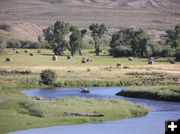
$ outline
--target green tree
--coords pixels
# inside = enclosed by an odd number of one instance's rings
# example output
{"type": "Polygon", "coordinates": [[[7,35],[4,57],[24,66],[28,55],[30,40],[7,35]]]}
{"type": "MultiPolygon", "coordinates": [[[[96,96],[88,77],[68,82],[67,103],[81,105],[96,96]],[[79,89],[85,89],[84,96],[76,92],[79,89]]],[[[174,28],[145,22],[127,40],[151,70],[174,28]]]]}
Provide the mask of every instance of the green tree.
{"type": "Polygon", "coordinates": [[[166,31],[167,37],[166,44],[171,46],[171,47],[176,49],[176,48],[180,47],[180,24],[176,25],[174,29],[170,30],[168,30],[166,31]]]}
{"type": "Polygon", "coordinates": [[[3,42],[0,41],[0,53],[3,51],[4,47],[3,42]]]}
{"type": "Polygon", "coordinates": [[[130,45],[131,41],[132,30],[134,29],[123,29],[119,31],[114,33],[112,36],[111,42],[110,43],[110,47],[113,48],[117,46],[130,46],[131,44],[130,45]]]}
{"type": "Polygon", "coordinates": [[[176,56],[175,54],[176,58],[176,61],[180,61],[180,49],[176,51],[176,56]]]}
{"type": "Polygon", "coordinates": [[[42,82],[47,85],[51,85],[56,81],[57,77],[56,73],[52,70],[48,69],[47,70],[43,70],[40,75],[41,79],[42,82]]]}
{"type": "Polygon", "coordinates": [[[82,44],[83,46],[83,40],[82,40],[84,36],[87,31],[86,30],[82,30],[80,31],[77,27],[73,27],[73,25],[70,29],[71,32],[69,45],[68,48],[71,53],[71,54],[73,57],[78,50],[81,55],[82,44]]]}
{"type": "Polygon", "coordinates": [[[148,55],[147,49],[149,40],[150,40],[149,36],[146,32],[141,29],[140,29],[136,31],[133,31],[132,35],[131,36],[131,46],[133,53],[134,56],[138,56],[143,57],[148,55]]]}
{"type": "Polygon", "coordinates": [[[68,23],[63,22],[59,21],[58,21],[56,22],[55,22],[54,26],[52,26],[44,30],[45,40],[48,41],[48,42],[51,46],[51,48],[53,51],[55,55],[63,55],[63,52],[66,50],[67,46],[67,40],[66,42],[65,37],[69,32],[69,28],[70,28],[68,23]]]}
{"type": "Polygon", "coordinates": [[[91,30],[92,31],[91,36],[92,36],[94,41],[95,47],[96,56],[99,56],[100,50],[100,40],[104,34],[107,30],[107,29],[104,24],[98,25],[100,24],[93,24],[89,26],[89,30],[91,30]]]}
{"type": "Polygon", "coordinates": [[[110,44],[111,50],[110,48],[110,53],[111,55],[122,56],[129,56],[130,54],[134,56],[140,56],[142,57],[148,55],[148,49],[151,47],[148,47],[150,37],[149,39],[149,37],[143,30],[139,29],[140,30],[127,29],[123,29],[113,34],[112,37],[110,44]]]}

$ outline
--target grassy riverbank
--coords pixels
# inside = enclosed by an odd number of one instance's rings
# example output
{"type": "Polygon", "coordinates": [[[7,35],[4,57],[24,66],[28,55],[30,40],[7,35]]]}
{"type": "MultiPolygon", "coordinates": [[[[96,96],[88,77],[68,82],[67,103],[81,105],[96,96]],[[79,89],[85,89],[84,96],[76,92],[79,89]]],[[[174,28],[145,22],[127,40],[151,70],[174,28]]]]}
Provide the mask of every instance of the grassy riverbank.
{"type": "Polygon", "coordinates": [[[118,93],[117,95],[120,95],[128,97],[140,98],[149,99],[158,100],[169,101],[180,102],[180,86],[176,85],[172,85],[168,86],[167,85],[165,86],[144,86],[140,87],[138,86],[128,87],[124,90],[118,93]]]}
{"type": "Polygon", "coordinates": [[[32,87],[32,85],[25,85],[21,84],[21,86],[11,83],[4,84],[0,86],[0,97],[3,101],[0,105],[0,133],[4,133],[12,131],[31,128],[40,127],[45,127],[49,126],[62,125],[82,123],[89,122],[109,120],[118,119],[143,115],[149,112],[147,109],[140,105],[138,105],[128,102],[115,99],[93,99],[89,98],[69,97],[59,99],[51,100],[34,100],[27,97],[21,93],[19,89],[26,86],[28,87],[32,87]],[[94,117],[72,116],[64,116],[64,112],[74,112],[85,113],[100,114],[104,114],[104,117],[94,117]]]}

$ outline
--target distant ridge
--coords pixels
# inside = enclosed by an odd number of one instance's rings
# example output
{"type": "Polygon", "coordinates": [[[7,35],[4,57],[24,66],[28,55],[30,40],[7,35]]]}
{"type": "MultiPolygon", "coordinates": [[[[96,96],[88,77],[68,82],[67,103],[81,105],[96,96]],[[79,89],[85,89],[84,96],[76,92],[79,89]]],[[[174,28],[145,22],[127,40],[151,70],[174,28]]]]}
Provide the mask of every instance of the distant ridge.
{"type": "Polygon", "coordinates": [[[41,1],[53,4],[61,4],[80,5],[85,5],[98,6],[110,8],[114,7],[125,8],[176,8],[180,7],[180,0],[39,0],[41,1]]]}

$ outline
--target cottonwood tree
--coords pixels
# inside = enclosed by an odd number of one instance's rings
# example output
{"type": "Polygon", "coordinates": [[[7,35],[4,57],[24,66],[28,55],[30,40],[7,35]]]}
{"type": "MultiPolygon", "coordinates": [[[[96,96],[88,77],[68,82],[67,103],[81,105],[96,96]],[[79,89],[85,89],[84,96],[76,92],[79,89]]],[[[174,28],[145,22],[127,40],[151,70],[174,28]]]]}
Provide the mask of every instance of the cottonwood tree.
{"type": "Polygon", "coordinates": [[[91,36],[92,36],[94,41],[95,47],[96,56],[99,56],[100,50],[100,40],[101,38],[107,30],[107,29],[104,24],[98,25],[100,24],[93,24],[89,26],[89,30],[91,30],[92,31],[91,36]]]}
{"type": "Polygon", "coordinates": [[[174,29],[170,30],[168,30],[166,31],[167,37],[166,44],[171,46],[171,47],[176,49],[176,48],[180,47],[180,24],[176,25],[174,29]]]}
{"type": "Polygon", "coordinates": [[[82,40],[84,36],[87,31],[84,29],[85,30],[80,30],[76,27],[73,27],[73,25],[70,29],[71,32],[69,45],[68,48],[68,49],[71,53],[71,54],[73,57],[78,50],[80,55],[81,53],[82,46],[83,44],[83,40],[82,40]]]}
{"type": "Polygon", "coordinates": [[[110,54],[116,57],[121,56],[130,56],[130,55],[143,57],[147,55],[148,53],[147,46],[148,48],[150,38],[149,37],[147,33],[146,35],[146,32],[140,29],[139,30],[127,29],[123,29],[113,34],[112,37],[110,44],[111,49],[110,50],[110,54]]]}
{"type": "Polygon", "coordinates": [[[66,40],[65,41],[65,37],[69,32],[69,28],[70,28],[69,24],[62,21],[56,21],[54,25],[44,30],[45,40],[48,41],[49,45],[50,43],[51,48],[53,51],[55,55],[63,55],[63,53],[66,49],[67,48],[67,44],[68,44],[66,40]]]}
{"type": "Polygon", "coordinates": [[[148,41],[150,40],[149,36],[146,32],[141,29],[140,29],[136,31],[133,31],[132,36],[131,34],[132,38],[131,41],[131,45],[132,51],[134,56],[138,56],[142,57],[147,56],[148,52],[147,51],[148,41]]]}

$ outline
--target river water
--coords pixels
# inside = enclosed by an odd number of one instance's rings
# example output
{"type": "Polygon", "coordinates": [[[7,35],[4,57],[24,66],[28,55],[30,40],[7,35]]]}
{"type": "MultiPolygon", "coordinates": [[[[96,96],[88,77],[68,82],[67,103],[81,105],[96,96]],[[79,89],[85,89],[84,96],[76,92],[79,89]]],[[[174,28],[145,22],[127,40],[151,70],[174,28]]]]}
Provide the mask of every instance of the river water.
{"type": "Polygon", "coordinates": [[[42,96],[48,98],[56,98],[68,96],[94,97],[95,98],[114,98],[121,99],[144,105],[150,109],[151,111],[150,113],[142,117],[131,118],[122,120],[109,121],[90,123],[81,124],[75,125],[63,126],[59,126],[43,128],[38,128],[26,130],[22,130],[9,133],[12,134],[164,134],[165,132],[165,120],[176,120],[180,118],[180,103],[158,101],[142,99],[124,97],[114,95],[118,92],[122,90],[122,87],[89,87],[90,91],[91,91],[90,94],[84,94],[80,93],[80,89],[78,88],[66,88],[44,89],[40,89],[24,90],[23,93],[30,97],[37,96],[42,96]]]}

